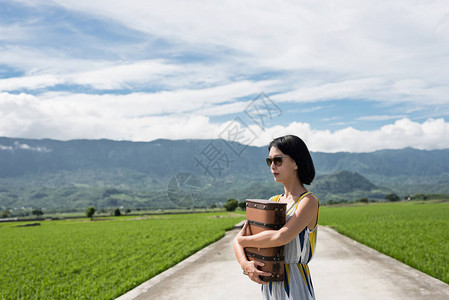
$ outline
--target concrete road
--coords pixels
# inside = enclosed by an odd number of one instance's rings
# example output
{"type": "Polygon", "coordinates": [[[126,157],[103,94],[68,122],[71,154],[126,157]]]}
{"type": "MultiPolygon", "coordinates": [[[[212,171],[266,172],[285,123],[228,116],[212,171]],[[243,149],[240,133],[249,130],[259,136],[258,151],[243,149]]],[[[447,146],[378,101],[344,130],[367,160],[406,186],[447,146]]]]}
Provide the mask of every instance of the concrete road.
{"type": "MultiPolygon", "coordinates": [[[[319,227],[316,253],[309,265],[317,299],[321,300],[334,299],[377,299],[400,300],[404,299],[413,300],[418,299],[449,300],[449,285],[412,268],[346,237],[327,227],[319,227]]],[[[247,278],[242,272],[234,257],[232,246],[232,241],[239,230],[228,231],[224,238],[200,251],[174,267],[158,275],[117,299],[121,300],[178,299],[228,299],[243,300],[260,299],[260,286],[247,278]]]]}
{"type": "Polygon", "coordinates": [[[373,299],[397,300],[404,299],[411,300],[425,299],[440,300],[449,300],[449,285],[406,265],[375,250],[346,237],[327,227],[319,227],[316,253],[309,265],[317,299],[321,300],[334,299],[360,299],[369,300],[373,299]]]}

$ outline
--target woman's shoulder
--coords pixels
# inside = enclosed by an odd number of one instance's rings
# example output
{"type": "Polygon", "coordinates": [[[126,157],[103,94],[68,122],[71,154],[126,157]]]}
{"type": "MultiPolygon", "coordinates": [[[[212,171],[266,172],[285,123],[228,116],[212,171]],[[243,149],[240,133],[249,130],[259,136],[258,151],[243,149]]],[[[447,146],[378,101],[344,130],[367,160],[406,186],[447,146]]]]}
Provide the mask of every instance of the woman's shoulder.
{"type": "Polygon", "coordinates": [[[309,191],[308,192],[301,196],[298,200],[300,200],[297,202],[304,201],[306,198],[308,203],[309,202],[311,202],[318,205],[318,208],[320,205],[319,198],[313,193],[309,191]]]}
{"type": "Polygon", "coordinates": [[[316,194],[312,192],[308,191],[304,196],[305,197],[309,197],[315,199],[316,201],[320,201],[319,200],[316,194]]]}

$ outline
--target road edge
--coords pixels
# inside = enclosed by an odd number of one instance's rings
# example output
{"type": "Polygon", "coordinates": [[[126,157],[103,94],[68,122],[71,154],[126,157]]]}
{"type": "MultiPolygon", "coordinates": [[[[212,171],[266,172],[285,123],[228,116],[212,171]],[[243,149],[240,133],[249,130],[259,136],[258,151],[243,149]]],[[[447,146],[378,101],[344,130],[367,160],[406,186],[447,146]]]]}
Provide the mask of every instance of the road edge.
{"type": "Polygon", "coordinates": [[[212,249],[214,244],[230,234],[231,231],[238,229],[243,227],[245,220],[243,220],[235,225],[231,230],[226,231],[224,236],[216,241],[203,248],[180,262],[172,267],[162,272],[146,281],[129,291],[114,300],[132,300],[137,298],[141,295],[145,293],[151,288],[158,284],[175,273],[184,268],[188,266],[196,261],[201,257],[206,254],[212,249]]]}

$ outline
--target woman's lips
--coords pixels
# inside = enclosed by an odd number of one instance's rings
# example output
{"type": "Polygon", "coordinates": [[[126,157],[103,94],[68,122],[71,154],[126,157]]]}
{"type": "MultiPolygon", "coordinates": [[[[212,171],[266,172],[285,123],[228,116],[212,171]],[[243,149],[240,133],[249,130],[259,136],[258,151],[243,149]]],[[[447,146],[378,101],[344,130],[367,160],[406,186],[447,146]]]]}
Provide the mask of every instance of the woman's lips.
{"type": "Polygon", "coordinates": [[[273,173],[272,172],[273,176],[276,176],[280,174],[278,173],[273,173]]]}

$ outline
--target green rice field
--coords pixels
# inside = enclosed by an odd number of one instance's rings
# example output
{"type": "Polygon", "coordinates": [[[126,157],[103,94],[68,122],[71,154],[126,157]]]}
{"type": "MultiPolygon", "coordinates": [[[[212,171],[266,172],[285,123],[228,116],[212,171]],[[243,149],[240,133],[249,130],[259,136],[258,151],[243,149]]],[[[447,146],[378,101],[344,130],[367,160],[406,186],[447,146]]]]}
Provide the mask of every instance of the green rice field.
{"type": "Polygon", "coordinates": [[[449,202],[431,203],[410,201],[412,202],[372,204],[356,206],[343,206],[339,207],[325,206],[320,208],[319,224],[333,227],[343,234],[368,246],[375,249],[449,284],[449,265],[448,261],[449,249],[449,202]]]}
{"type": "MultiPolygon", "coordinates": [[[[41,226],[17,227],[26,223],[0,223],[0,299],[114,299],[143,282],[163,271],[223,236],[225,231],[244,219],[244,213],[214,212],[210,213],[148,216],[144,217],[121,217],[99,218],[94,221],[79,219],[40,222],[41,226]]],[[[449,284],[449,266],[446,261],[449,250],[449,203],[413,202],[372,204],[353,206],[321,206],[319,224],[334,227],[341,233],[382,252],[449,284]]]]}
{"type": "Polygon", "coordinates": [[[42,221],[40,226],[26,227],[17,227],[18,223],[0,223],[0,299],[113,299],[186,258],[200,249],[224,236],[224,232],[245,218],[243,213],[214,213],[154,216],[150,217],[138,217],[100,218],[94,222],[86,219],[51,221],[42,221]]]}

